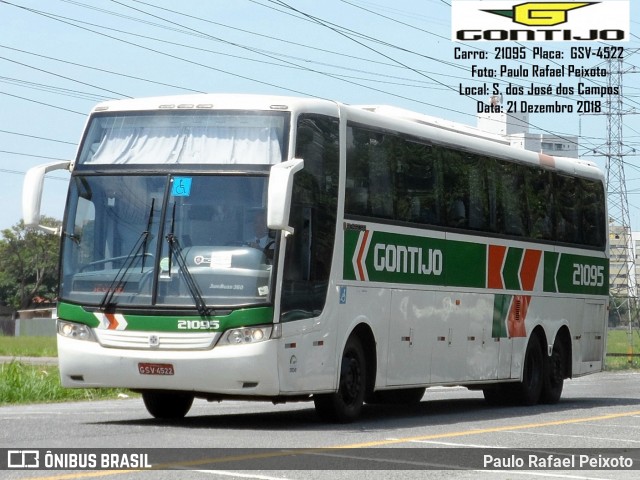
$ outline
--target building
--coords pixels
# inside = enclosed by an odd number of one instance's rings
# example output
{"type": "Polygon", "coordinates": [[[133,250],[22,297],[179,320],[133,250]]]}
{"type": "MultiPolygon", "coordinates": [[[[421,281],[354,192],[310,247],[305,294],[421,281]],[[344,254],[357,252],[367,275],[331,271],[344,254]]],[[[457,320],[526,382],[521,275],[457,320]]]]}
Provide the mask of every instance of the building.
{"type": "MultiPolygon", "coordinates": [[[[510,145],[515,147],[556,156],[561,156],[573,158],[578,158],[579,140],[577,136],[561,136],[544,133],[529,133],[529,114],[524,112],[512,113],[505,113],[503,107],[501,112],[477,113],[477,128],[491,134],[501,136],[509,141],[510,145]]],[[[502,96],[492,96],[490,102],[495,107],[500,106],[502,96]]]]}
{"type": "Polygon", "coordinates": [[[632,270],[634,255],[631,234],[630,230],[619,225],[609,224],[609,232],[610,274],[610,295],[618,297],[625,297],[635,296],[636,272],[632,270]]]}

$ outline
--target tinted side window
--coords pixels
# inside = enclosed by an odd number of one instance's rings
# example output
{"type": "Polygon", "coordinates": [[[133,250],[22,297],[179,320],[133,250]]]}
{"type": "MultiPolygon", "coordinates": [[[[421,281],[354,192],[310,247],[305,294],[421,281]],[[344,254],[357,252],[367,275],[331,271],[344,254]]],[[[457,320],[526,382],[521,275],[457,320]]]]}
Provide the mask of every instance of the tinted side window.
{"type": "Polygon", "coordinates": [[[284,321],[317,316],[324,309],[334,245],[338,193],[339,131],[339,122],[337,118],[318,115],[305,114],[298,117],[297,128],[296,157],[304,159],[304,168],[295,175],[290,219],[290,223],[295,229],[294,234],[287,238],[285,267],[283,273],[281,308],[284,321]]]}

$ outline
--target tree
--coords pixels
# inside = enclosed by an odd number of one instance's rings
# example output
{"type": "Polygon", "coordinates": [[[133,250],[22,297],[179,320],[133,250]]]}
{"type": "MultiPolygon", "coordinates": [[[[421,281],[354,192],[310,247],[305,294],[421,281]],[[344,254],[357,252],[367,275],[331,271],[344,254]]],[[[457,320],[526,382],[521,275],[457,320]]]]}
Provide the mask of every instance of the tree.
{"type": "MultiPolygon", "coordinates": [[[[42,298],[53,301],[57,295],[58,277],[58,266],[60,238],[56,235],[37,230],[27,229],[22,221],[12,227],[2,231],[2,239],[0,239],[0,301],[17,309],[25,309],[32,306],[36,297],[42,298]]],[[[55,227],[60,226],[61,221],[48,217],[41,217],[41,223],[46,226],[55,227]]]]}

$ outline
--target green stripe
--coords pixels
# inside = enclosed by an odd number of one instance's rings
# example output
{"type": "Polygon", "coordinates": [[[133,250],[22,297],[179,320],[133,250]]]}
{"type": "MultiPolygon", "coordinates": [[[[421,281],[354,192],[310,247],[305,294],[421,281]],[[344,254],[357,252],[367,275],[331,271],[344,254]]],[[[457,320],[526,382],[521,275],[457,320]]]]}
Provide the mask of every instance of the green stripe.
{"type": "Polygon", "coordinates": [[[521,290],[519,275],[519,272],[524,250],[521,248],[510,247],[507,252],[505,263],[503,270],[503,276],[505,288],[509,290],[521,290]]]}
{"type": "MultiPolygon", "coordinates": [[[[185,332],[194,331],[202,331],[201,329],[193,330],[177,329],[178,320],[201,320],[201,316],[193,315],[178,316],[170,315],[123,315],[128,323],[126,331],[135,331],[185,332]]],[[[232,328],[273,323],[273,307],[257,307],[235,310],[224,316],[214,316],[207,320],[218,320],[220,324],[219,332],[232,328]]],[[[95,328],[99,325],[99,321],[93,313],[86,310],[83,307],[62,302],[58,306],[58,318],[85,324],[95,328]]]]}
{"type": "MultiPolygon", "coordinates": [[[[487,276],[487,245],[483,243],[465,242],[375,231],[370,233],[371,237],[369,247],[365,254],[365,264],[370,282],[375,282],[472,288],[485,288],[487,276]],[[439,272],[429,271],[428,265],[435,255],[441,263],[439,272]]],[[[542,269],[544,292],[603,296],[608,295],[608,284],[609,266],[607,258],[594,256],[562,254],[550,251],[543,251],[542,269]],[[556,279],[556,265],[560,266],[556,279]]],[[[502,273],[506,290],[521,291],[519,273],[525,249],[516,247],[509,247],[502,273]]],[[[344,236],[343,279],[348,280],[358,280],[358,276],[353,266],[353,262],[360,230],[345,230],[344,236]]]]}
{"type": "MultiPolygon", "coordinates": [[[[484,288],[486,284],[486,246],[482,244],[405,235],[377,231],[371,233],[371,240],[364,259],[369,281],[376,282],[450,286],[477,288],[484,288]]],[[[359,231],[345,230],[343,277],[350,280],[359,279],[352,265],[356,250],[359,231]]]]}
{"type": "Polygon", "coordinates": [[[512,295],[496,294],[494,298],[492,332],[492,338],[505,338],[508,336],[506,324],[507,317],[512,298],[512,295]]]}
{"type": "Polygon", "coordinates": [[[559,291],[563,293],[582,294],[592,294],[607,295],[609,291],[609,264],[608,259],[601,259],[588,256],[579,255],[561,254],[556,279],[559,291]]]}
{"type": "Polygon", "coordinates": [[[544,254],[544,258],[543,262],[544,268],[543,284],[543,288],[545,292],[550,292],[557,293],[557,290],[555,282],[555,271],[559,256],[559,254],[555,252],[550,252],[546,251],[544,254]]]}

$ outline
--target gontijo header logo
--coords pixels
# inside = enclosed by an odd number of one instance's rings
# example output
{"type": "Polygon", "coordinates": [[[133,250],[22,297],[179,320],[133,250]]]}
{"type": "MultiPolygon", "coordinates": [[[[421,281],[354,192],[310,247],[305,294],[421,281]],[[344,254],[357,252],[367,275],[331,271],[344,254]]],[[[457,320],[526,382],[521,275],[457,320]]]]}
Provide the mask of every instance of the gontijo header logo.
{"type": "Polygon", "coordinates": [[[599,3],[601,2],[581,2],[577,3],[561,2],[529,2],[513,6],[512,10],[483,10],[486,12],[510,18],[516,23],[529,26],[553,26],[567,22],[568,18],[568,11],[579,8],[599,3]]]}
{"type": "Polygon", "coordinates": [[[629,37],[629,0],[612,0],[596,2],[536,2],[500,1],[470,1],[452,0],[452,39],[456,41],[627,41],[629,37]]]}

